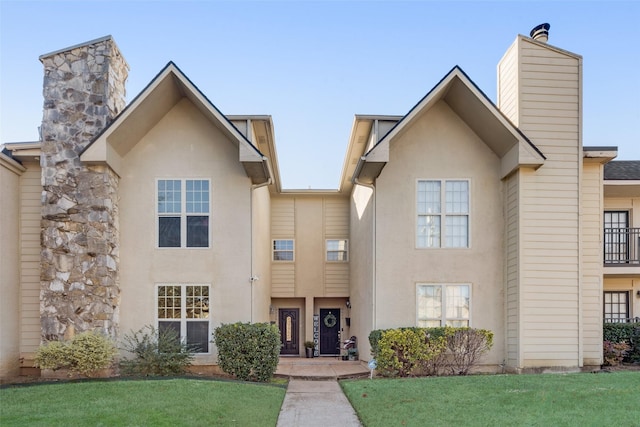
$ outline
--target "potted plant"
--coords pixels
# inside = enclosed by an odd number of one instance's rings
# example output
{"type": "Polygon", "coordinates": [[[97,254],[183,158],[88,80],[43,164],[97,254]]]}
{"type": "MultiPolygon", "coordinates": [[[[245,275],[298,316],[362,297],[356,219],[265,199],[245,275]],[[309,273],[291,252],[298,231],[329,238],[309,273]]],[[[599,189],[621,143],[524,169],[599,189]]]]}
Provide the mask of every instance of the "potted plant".
{"type": "Polygon", "coordinates": [[[358,352],[356,348],[349,348],[348,351],[348,359],[349,361],[353,361],[358,360],[358,352]]]}
{"type": "Polygon", "coordinates": [[[313,341],[305,341],[304,345],[305,349],[306,357],[308,358],[312,358],[313,356],[315,344],[313,341]]]}

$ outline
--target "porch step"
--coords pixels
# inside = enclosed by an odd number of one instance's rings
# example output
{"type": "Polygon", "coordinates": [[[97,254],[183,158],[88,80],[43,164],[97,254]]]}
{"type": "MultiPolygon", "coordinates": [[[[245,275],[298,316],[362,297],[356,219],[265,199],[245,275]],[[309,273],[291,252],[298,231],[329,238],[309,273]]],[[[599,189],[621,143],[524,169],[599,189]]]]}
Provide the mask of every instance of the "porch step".
{"type": "Polygon", "coordinates": [[[316,380],[331,380],[351,378],[359,378],[368,376],[370,373],[366,364],[361,361],[343,361],[334,357],[305,358],[289,357],[281,357],[276,371],[275,376],[293,379],[316,380]]]}

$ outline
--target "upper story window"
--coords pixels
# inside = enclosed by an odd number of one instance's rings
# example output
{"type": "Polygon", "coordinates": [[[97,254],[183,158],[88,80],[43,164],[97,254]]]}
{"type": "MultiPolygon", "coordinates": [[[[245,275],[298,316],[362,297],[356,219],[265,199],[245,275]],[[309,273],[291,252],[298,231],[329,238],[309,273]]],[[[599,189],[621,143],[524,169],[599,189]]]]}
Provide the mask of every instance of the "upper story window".
{"type": "Polygon", "coordinates": [[[294,241],[287,239],[280,239],[278,240],[273,240],[273,261],[294,261],[294,241]]]}
{"type": "Polygon", "coordinates": [[[339,261],[344,262],[348,261],[348,241],[345,239],[327,239],[326,242],[326,261],[339,261]]]}
{"type": "Polygon", "coordinates": [[[158,247],[181,247],[204,248],[209,247],[210,199],[210,187],[209,180],[174,179],[168,180],[162,179],[157,181],[158,247]]]}
{"type": "Polygon", "coordinates": [[[418,248],[469,248],[469,180],[419,180],[417,184],[417,221],[416,244],[418,248]]]}
{"type": "Polygon", "coordinates": [[[417,326],[422,327],[437,327],[442,326],[465,327],[469,326],[470,322],[470,285],[464,284],[418,284],[417,289],[417,326]]]}

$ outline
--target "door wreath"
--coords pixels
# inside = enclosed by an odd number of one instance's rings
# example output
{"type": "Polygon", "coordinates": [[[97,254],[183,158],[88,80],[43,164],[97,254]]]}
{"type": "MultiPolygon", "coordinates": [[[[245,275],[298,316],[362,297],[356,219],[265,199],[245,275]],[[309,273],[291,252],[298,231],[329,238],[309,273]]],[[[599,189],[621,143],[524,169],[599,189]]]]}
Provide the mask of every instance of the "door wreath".
{"type": "Polygon", "coordinates": [[[337,321],[336,316],[331,313],[330,313],[326,315],[323,321],[324,321],[324,325],[328,328],[332,328],[336,325],[337,321]]]}

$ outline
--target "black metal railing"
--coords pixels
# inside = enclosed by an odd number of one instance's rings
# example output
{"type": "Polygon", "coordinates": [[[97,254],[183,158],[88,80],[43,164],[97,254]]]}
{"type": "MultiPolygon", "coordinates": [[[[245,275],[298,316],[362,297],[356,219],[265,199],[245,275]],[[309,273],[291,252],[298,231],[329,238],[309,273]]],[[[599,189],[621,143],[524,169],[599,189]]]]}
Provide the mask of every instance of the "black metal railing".
{"type": "Polygon", "coordinates": [[[640,317],[628,318],[608,318],[604,317],[604,323],[636,323],[640,324],[640,317]]]}
{"type": "Polygon", "coordinates": [[[607,266],[617,266],[640,265],[640,228],[604,228],[604,264],[607,266]]]}

